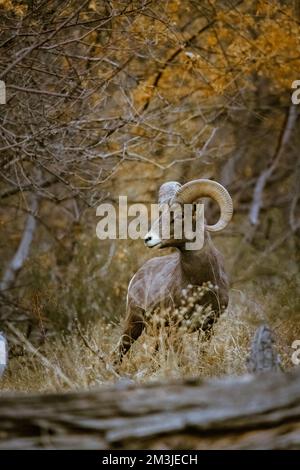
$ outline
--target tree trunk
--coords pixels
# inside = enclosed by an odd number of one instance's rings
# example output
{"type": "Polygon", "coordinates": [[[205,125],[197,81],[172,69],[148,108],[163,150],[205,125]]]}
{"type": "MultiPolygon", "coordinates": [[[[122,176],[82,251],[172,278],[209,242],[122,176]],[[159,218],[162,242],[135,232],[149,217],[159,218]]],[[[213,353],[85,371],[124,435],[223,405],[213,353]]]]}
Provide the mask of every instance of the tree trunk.
{"type": "Polygon", "coordinates": [[[0,291],[3,291],[13,286],[16,279],[17,275],[23,266],[28,256],[30,247],[33,239],[36,227],[36,223],[35,214],[38,208],[38,201],[35,195],[31,200],[30,209],[30,213],[27,218],[22,236],[17,250],[4,273],[2,281],[0,283],[0,291]]]}
{"type": "Polygon", "coordinates": [[[176,382],[142,385],[125,384],[121,382],[112,388],[83,392],[25,396],[2,396],[0,403],[0,449],[33,448],[136,449],[162,448],[169,449],[300,449],[300,370],[296,369],[289,373],[267,372],[261,374],[210,380],[193,379],[176,382]]]}

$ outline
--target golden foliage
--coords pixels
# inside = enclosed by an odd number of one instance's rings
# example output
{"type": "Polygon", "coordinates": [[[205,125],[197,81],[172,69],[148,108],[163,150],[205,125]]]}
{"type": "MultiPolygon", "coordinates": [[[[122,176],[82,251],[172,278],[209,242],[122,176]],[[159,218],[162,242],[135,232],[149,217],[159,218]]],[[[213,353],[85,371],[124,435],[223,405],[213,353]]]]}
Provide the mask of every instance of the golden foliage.
{"type": "MultiPolygon", "coordinates": [[[[269,79],[275,89],[290,90],[292,81],[296,79],[300,66],[300,57],[298,53],[300,46],[300,24],[295,20],[293,11],[291,7],[277,5],[272,2],[259,1],[255,12],[250,1],[240,8],[226,10],[221,8],[214,1],[215,9],[215,22],[202,34],[195,38],[196,49],[191,53],[188,47],[175,50],[169,46],[165,51],[164,57],[160,58],[158,66],[136,89],[134,96],[137,106],[141,106],[159,90],[166,98],[173,101],[177,98],[185,95],[187,91],[201,89],[204,97],[229,93],[237,88],[251,88],[251,77],[255,74],[269,79]],[[158,73],[162,75],[156,85],[157,90],[151,89],[151,83],[154,83],[158,73]],[[170,60],[175,51],[176,60],[170,60]]],[[[164,29],[164,37],[160,37],[160,47],[164,50],[166,39],[172,46],[174,39],[173,34],[164,29]]],[[[170,2],[168,11],[180,16],[184,7],[180,7],[179,2],[170,2]]],[[[144,17],[143,31],[147,30],[147,19],[144,17]]],[[[156,26],[162,34],[162,27],[152,24],[152,32],[156,26]]],[[[141,24],[137,30],[141,32],[141,24]]]]}
{"type": "Polygon", "coordinates": [[[11,0],[0,0],[0,8],[2,8],[8,11],[13,13],[18,16],[24,16],[28,10],[28,6],[24,3],[26,2],[18,2],[11,0]]]}

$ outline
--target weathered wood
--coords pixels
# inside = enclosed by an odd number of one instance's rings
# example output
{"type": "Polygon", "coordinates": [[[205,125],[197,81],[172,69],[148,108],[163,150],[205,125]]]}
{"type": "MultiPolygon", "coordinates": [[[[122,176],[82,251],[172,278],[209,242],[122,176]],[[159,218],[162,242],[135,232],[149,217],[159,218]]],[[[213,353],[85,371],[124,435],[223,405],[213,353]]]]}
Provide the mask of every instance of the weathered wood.
{"type": "Polygon", "coordinates": [[[288,373],[271,372],[244,376],[210,380],[193,379],[177,382],[143,385],[125,384],[121,382],[110,389],[44,395],[2,396],[0,402],[0,449],[21,448],[111,448],[127,449],[131,448],[252,449],[300,449],[300,370],[296,369],[288,373]]]}
{"type": "Polygon", "coordinates": [[[251,346],[251,351],[247,361],[247,368],[250,373],[255,373],[263,371],[270,371],[272,370],[277,371],[281,370],[281,360],[276,350],[275,344],[274,335],[270,328],[266,325],[262,325],[256,330],[251,346]]]}

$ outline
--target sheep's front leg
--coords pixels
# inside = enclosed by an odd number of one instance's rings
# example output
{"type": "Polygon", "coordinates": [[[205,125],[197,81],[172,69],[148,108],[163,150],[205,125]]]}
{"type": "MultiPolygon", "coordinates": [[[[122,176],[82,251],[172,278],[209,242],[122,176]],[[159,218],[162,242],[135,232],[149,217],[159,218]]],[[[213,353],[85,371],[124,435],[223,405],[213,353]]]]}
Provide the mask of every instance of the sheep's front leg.
{"type": "Polygon", "coordinates": [[[129,313],[127,317],[123,333],[120,342],[119,348],[118,361],[121,362],[124,356],[128,351],[132,345],[138,338],[141,334],[145,326],[144,316],[143,313],[144,313],[142,309],[135,309],[129,313]]]}

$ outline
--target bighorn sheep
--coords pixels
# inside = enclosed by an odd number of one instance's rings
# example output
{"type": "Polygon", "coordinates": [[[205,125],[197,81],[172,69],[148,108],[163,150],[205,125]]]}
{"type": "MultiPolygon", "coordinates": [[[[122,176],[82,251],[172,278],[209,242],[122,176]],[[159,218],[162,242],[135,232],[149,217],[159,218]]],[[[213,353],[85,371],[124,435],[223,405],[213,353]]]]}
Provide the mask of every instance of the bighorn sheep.
{"type": "Polygon", "coordinates": [[[228,305],[228,281],[223,264],[223,257],[213,244],[210,237],[209,232],[217,232],[225,228],[231,219],[233,210],[231,197],[225,188],[217,182],[206,179],[199,179],[187,183],[181,186],[178,182],[167,182],[160,187],[158,201],[159,205],[167,203],[170,210],[175,203],[181,205],[195,203],[200,197],[210,197],[218,203],[220,210],[220,217],[217,223],[213,225],[205,225],[203,249],[197,250],[185,250],[186,239],[174,239],[174,214],[171,223],[170,238],[166,240],[160,237],[159,227],[161,214],[144,238],[146,246],[162,248],[167,247],[175,247],[177,252],[164,256],[150,259],[138,270],[131,280],[128,287],[127,302],[127,312],[123,334],[120,341],[119,352],[119,361],[142,332],[146,322],[146,313],[153,310],[158,306],[175,306],[179,304],[183,290],[190,286],[214,285],[215,289],[208,289],[201,299],[201,305],[210,305],[213,316],[206,324],[205,328],[210,329],[214,321],[228,305]]]}

